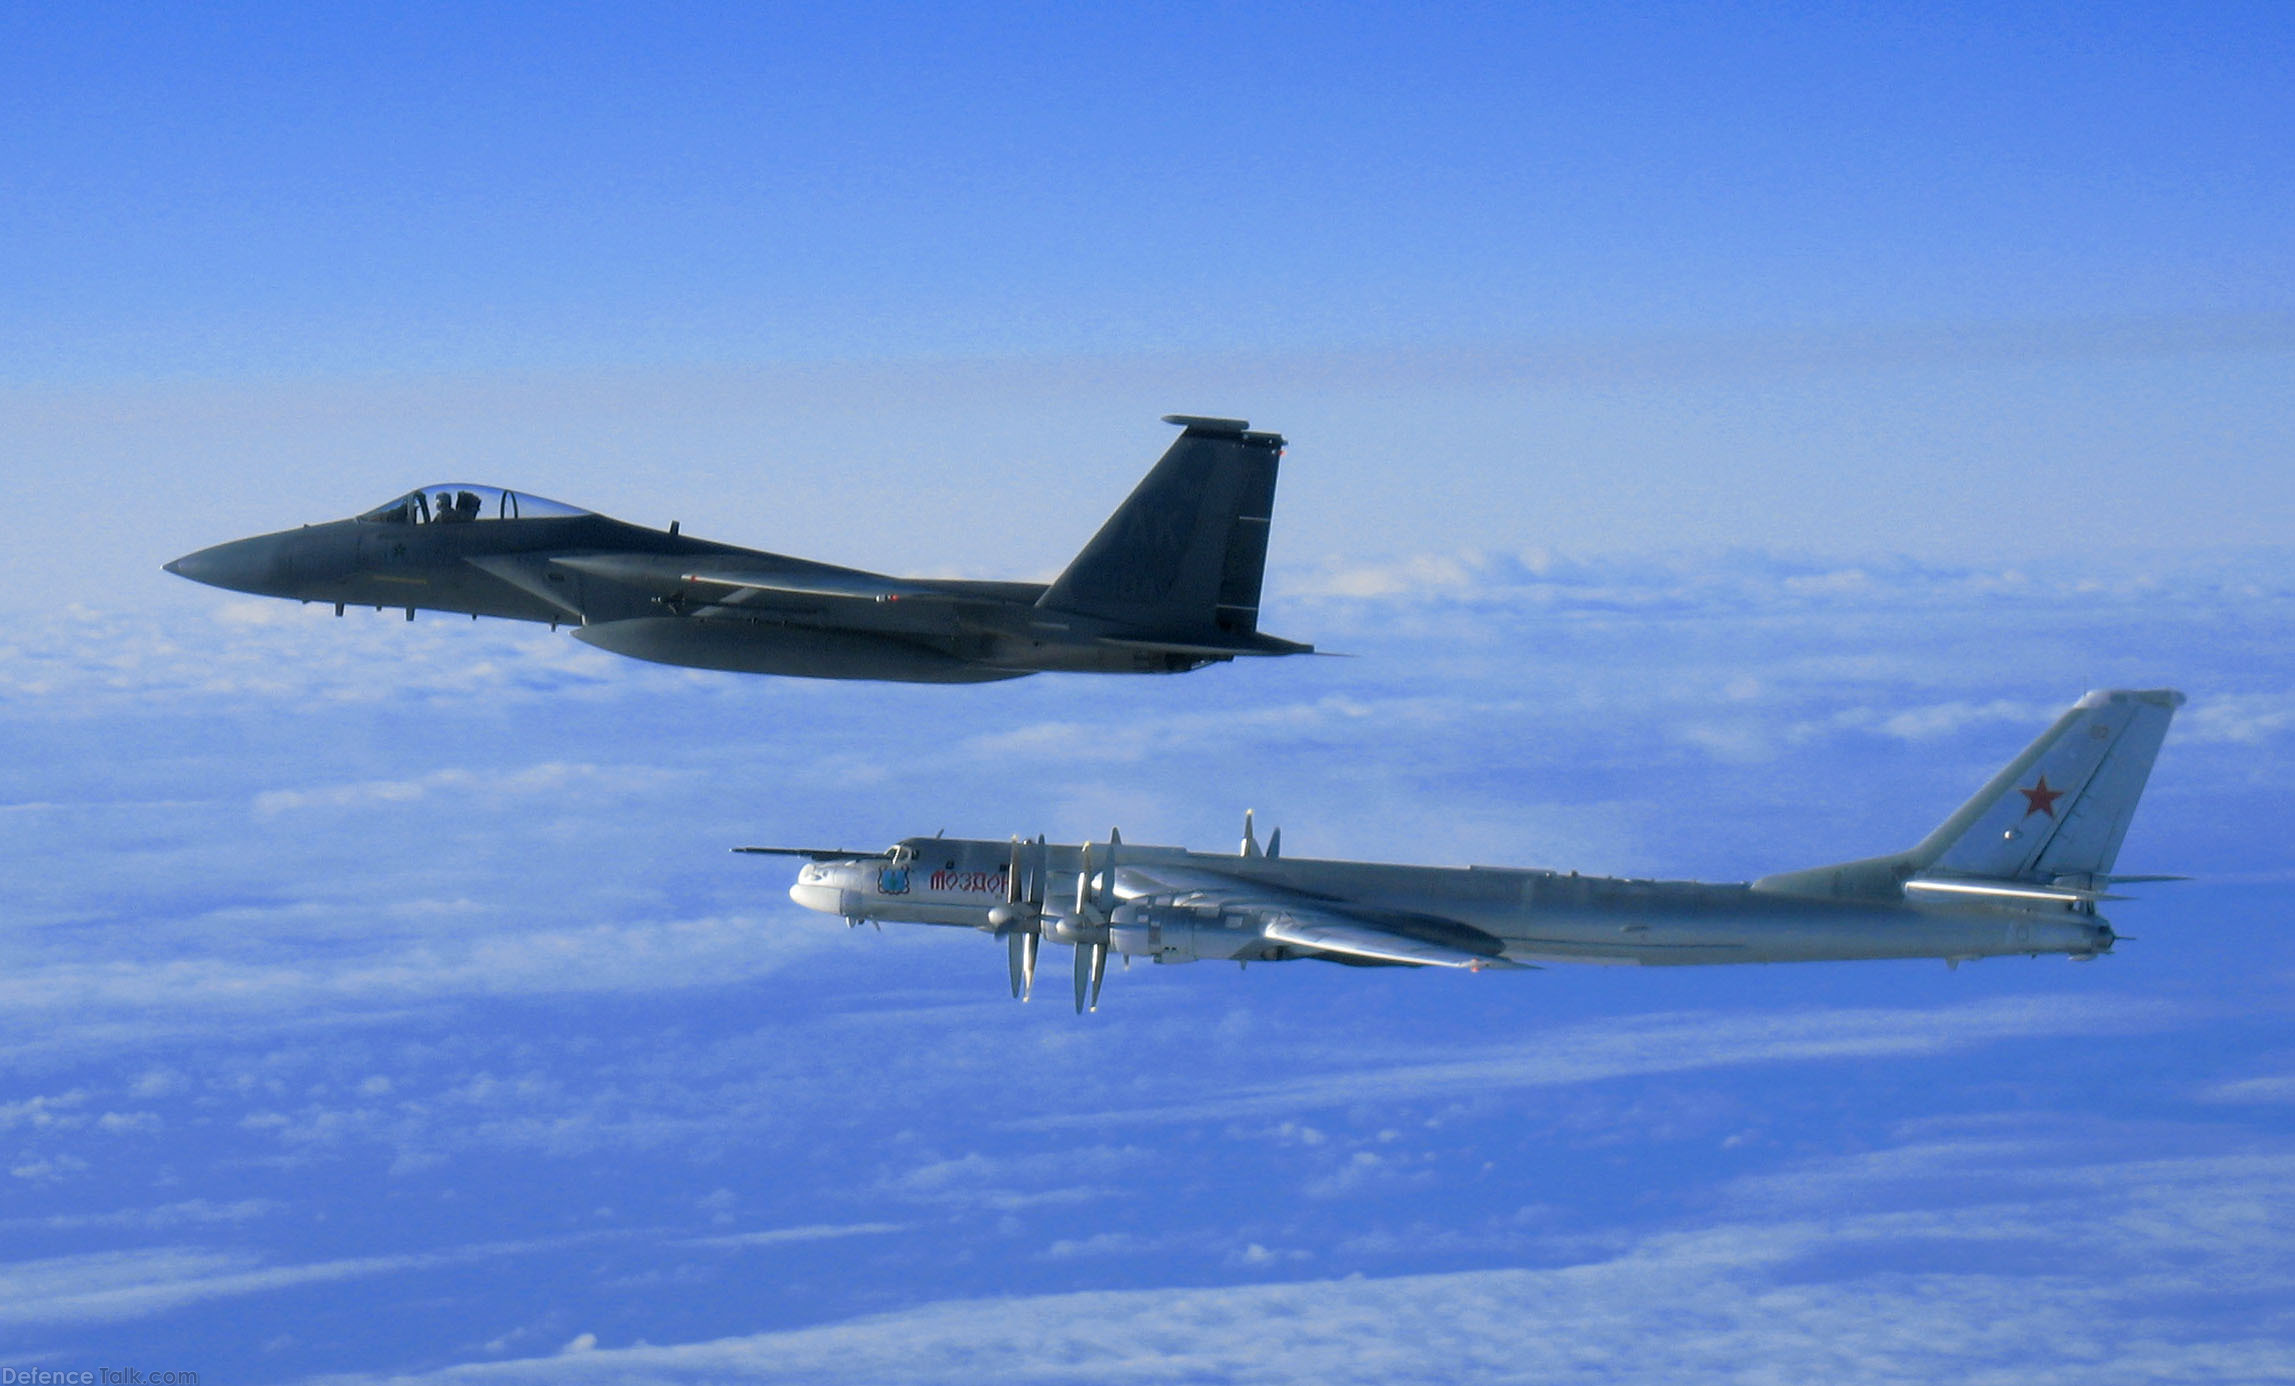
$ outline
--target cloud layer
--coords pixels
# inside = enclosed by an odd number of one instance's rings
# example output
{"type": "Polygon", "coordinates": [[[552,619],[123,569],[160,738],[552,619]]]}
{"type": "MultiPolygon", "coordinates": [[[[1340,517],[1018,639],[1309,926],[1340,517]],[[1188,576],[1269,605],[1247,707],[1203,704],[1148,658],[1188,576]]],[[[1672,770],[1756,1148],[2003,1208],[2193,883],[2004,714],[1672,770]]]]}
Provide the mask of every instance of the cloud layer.
{"type": "Polygon", "coordinates": [[[691,673],[615,661],[544,630],[188,600],[166,619],[81,608],[9,626],[1,689],[0,1202],[10,1355],[68,1366],[131,1330],[172,1362],[256,1379],[592,1375],[631,1380],[1435,1380],[1805,1378],[2251,1377],[2285,1346],[2290,945],[2275,902],[2294,872],[2275,789],[2289,762],[2288,583],[2271,563],[2086,577],[1768,558],[1593,562],[1532,555],[1434,558],[1335,570],[1280,598],[1299,632],[1354,654],[1155,680],[1036,679],[988,690],[850,687],[691,673]],[[2127,865],[2199,876],[2115,909],[2130,942],[2099,964],[1570,970],[1468,978],[1332,968],[1139,967],[1113,975],[1099,1015],[1008,1002],[994,944],[939,930],[848,931],[787,904],[782,866],[725,851],[740,842],[869,845],[923,831],[1231,843],[1247,804],[1298,853],[1729,878],[1885,849],[1923,833],[2085,686],[2173,682],[2192,692],[2129,841],[2127,865]]]}

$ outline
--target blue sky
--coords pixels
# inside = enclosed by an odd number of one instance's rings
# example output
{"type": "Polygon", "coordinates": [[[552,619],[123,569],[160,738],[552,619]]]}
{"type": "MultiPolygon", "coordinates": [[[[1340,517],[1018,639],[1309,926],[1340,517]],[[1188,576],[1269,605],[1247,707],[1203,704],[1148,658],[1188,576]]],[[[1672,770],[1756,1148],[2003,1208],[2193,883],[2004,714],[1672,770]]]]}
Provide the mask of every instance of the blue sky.
{"type": "Polygon", "coordinates": [[[2270,7],[2063,6],[1853,7],[1825,17],[1760,5],[1461,7],[1442,15],[1377,7],[849,8],[822,14],[694,5],[666,15],[611,7],[396,7],[320,15],[286,8],[17,10],[8,25],[13,161],[29,197],[11,199],[9,240],[36,269],[11,289],[15,369],[69,379],[95,372],[688,361],[1343,346],[1844,322],[2285,310],[2285,20],[2270,7]]]}
{"type": "Polygon", "coordinates": [[[728,9],[13,10],[0,17],[0,420],[16,518],[0,570],[0,1345],[11,1365],[194,1368],[211,1380],[1259,1381],[2262,1379],[2295,1354],[2295,1041],[2286,1014],[2291,604],[2289,21],[2274,7],[1549,8],[848,11],[822,18],[728,9]],[[2196,875],[2114,913],[2133,941],[2108,961],[1433,976],[1327,968],[1133,968],[1091,1020],[1007,1001],[995,945],[925,930],[849,933],[785,902],[785,875],[726,846],[1020,832],[1224,845],[1249,805],[1298,852],[1728,879],[1885,850],[1916,838],[2088,686],[2188,690],[2123,864],[2196,875]],[[1269,629],[1357,656],[1143,679],[920,689],[741,679],[620,662],[540,629],[273,606],[167,579],[160,561],[217,539],[355,512],[424,481],[488,480],[731,541],[911,573],[1055,572],[1163,445],[1169,410],[1234,413],[1291,435],[1270,568],[1269,629]]]}

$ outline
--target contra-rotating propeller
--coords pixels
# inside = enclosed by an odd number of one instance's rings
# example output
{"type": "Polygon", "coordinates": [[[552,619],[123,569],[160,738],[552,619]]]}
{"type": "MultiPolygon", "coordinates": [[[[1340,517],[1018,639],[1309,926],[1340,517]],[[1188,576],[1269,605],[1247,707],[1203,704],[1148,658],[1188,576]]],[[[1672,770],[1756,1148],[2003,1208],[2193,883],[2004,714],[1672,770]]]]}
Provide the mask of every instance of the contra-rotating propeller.
{"type": "Polygon", "coordinates": [[[1013,997],[1025,1002],[1031,994],[1043,924],[1045,864],[1044,840],[1041,836],[1031,845],[1013,837],[1007,875],[1005,904],[990,910],[989,921],[1008,942],[1008,969],[1013,997]]]}
{"type": "Polygon", "coordinates": [[[1104,975],[1109,943],[1108,925],[1115,900],[1117,851],[1121,843],[1120,832],[1112,827],[1099,874],[1100,889],[1093,891],[1092,845],[1085,843],[1078,877],[1074,917],[1067,927],[1075,945],[1074,970],[1074,996],[1076,1013],[1096,1009],[1104,975]]]}
{"type": "MultiPolygon", "coordinates": [[[[1121,846],[1120,833],[1112,828],[1108,843],[1100,849],[1088,842],[1082,846],[1073,899],[1061,902],[1065,907],[1053,912],[1039,904],[1037,928],[1044,937],[1075,947],[1074,994],[1077,1013],[1096,1009],[1109,950],[1111,915],[1118,902],[1115,891],[1117,849],[1121,846]],[[1094,865],[1095,852],[1101,855],[1097,871],[1094,865]]],[[[1036,874],[1039,884],[1046,873],[1046,864],[1040,859],[1036,874]]],[[[1012,904],[1012,908],[1017,921],[1019,906],[1012,904]]],[[[998,911],[991,911],[992,922],[998,911]]]]}

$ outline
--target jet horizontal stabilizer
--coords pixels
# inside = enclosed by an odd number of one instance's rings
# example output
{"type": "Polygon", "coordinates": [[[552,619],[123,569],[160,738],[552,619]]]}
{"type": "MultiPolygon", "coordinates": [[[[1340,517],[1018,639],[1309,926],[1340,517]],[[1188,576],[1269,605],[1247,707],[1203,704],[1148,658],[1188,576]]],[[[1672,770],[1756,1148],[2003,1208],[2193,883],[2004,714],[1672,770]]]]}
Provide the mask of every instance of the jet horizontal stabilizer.
{"type": "Polygon", "coordinates": [[[1238,435],[1246,433],[1250,428],[1247,420],[1180,414],[1168,414],[1162,417],[1163,422],[1201,433],[1238,435]]]}

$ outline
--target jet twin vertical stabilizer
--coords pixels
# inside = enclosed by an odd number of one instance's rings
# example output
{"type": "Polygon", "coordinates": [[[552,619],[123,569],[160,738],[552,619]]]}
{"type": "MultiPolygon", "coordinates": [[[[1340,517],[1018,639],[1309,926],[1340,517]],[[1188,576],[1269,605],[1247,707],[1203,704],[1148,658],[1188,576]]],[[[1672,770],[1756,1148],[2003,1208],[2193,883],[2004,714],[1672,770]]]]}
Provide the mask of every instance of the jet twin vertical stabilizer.
{"type": "Polygon", "coordinates": [[[1276,433],[1251,431],[1245,421],[1174,415],[1165,420],[1183,426],[1182,435],[1038,601],[1045,610],[1071,611],[1121,624],[1134,639],[1197,648],[1253,652],[1278,466],[1284,440],[1276,433]]]}

